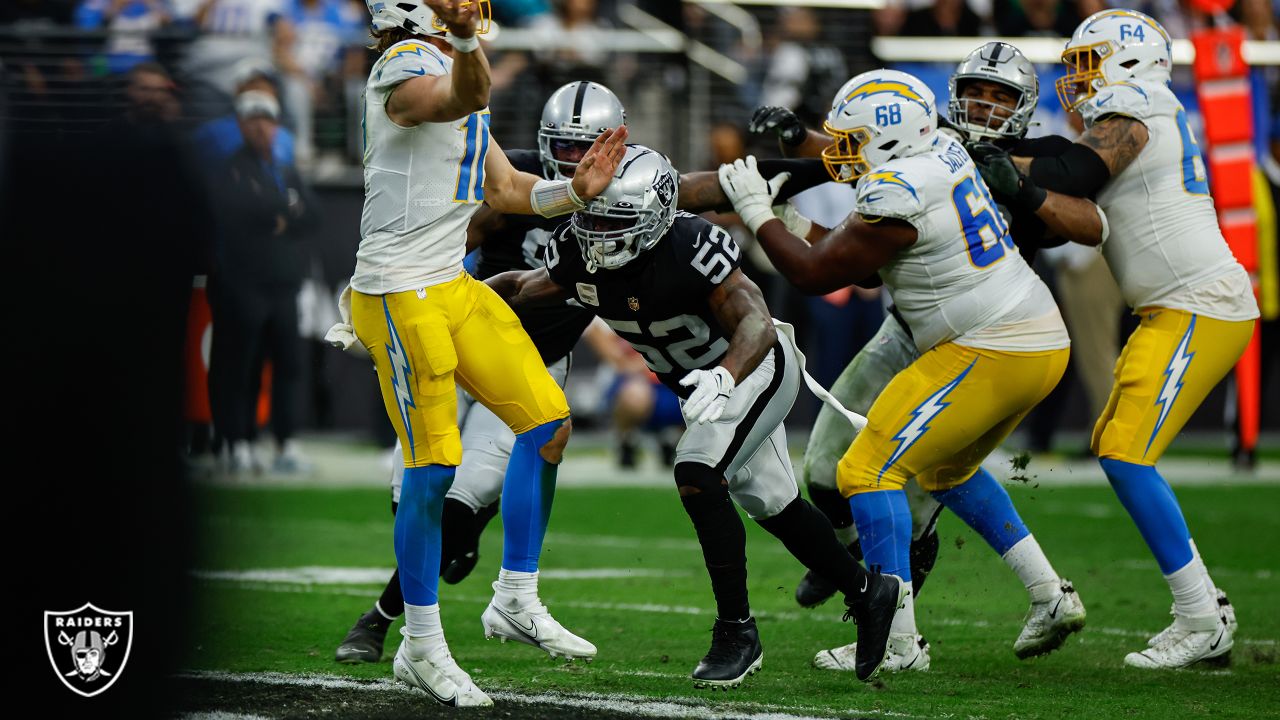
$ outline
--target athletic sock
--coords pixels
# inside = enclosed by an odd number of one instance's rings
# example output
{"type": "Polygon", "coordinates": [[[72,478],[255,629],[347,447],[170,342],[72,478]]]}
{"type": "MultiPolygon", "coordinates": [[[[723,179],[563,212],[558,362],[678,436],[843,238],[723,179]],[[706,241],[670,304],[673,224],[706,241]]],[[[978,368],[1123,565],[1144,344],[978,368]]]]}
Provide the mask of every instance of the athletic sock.
{"type": "Polygon", "coordinates": [[[694,526],[704,557],[717,607],[717,618],[728,621],[743,621],[751,617],[746,583],[745,528],[723,481],[716,477],[714,469],[700,463],[682,462],[676,464],[674,472],[682,503],[694,526]]]}
{"type": "Polygon", "coordinates": [[[1031,596],[1032,602],[1046,602],[1052,598],[1060,582],[1059,578],[1033,535],[1027,535],[1001,556],[1003,560],[1022,582],[1031,596]]]}
{"type": "Polygon", "coordinates": [[[912,582],[908,578],[903,585],[906,591],[904,603],[895,614],[889,631],[893,634],[909,634],[914,637],[918,632],[914,611],[914,595],[912,582]]]}
{"type": "Polygon", "coordinates": [[[1015,509],[1007,492],[987,470],[980,468],[970,479],[951,489],[932,493],[933,497],[953,512],[980,535],[1001,556],[1030,533],[1015,509]]]}
{"type": "Polygon", "coordinates": [[[528,573],[536,573],[554,496],[558,464],[547,462],[541,455],[541,449],[552,440],[565,420],[549,422],[517,435],[505,474],[501,508],[504,526],[504,546],[502,567],[509,570],[528,573]]]}
{"type": "Polygon", "coordinates": [[[832,532],[824,514],[801,497],[797,497],[776,515],[757,521],[763,528],[779,539],[792,555],[808,568],[833,584],[850,599],[860,595],[863,589],[866,572],[849,553],[832,532]]]}
{"type": "Polygon", "coordinates": [[[404,633],[407,641],[407,653],[411,659],[420,660],[428,657],[432,650],[445,644],[443,628],[440,621],[439,604],[423,606],[406,604],[404,633]]]}
{"type": "Polygon", "coordinates": [[[1172,573],[1164,576],[1172,592],[1176,614],[1186,617],[1193,617],[1217,614],[1216,598],[1210,595],[1205,585],[1201,570],[1193,562],[1172,573]]]}
{"type": "Polygon", "coordinates": [[[1119,500],[1131,517],[1156,559],[1163,575],[1170,576],[1193,561],[1193,555],[1188,528],[1172,489],[1153,467],[1103,457],[1099,461],[1119,500]]]}
{"type": "Polygon", "coordinates": [[[1200,571],[1207,590],[1210,596],[1216,600],[1218,593],[1218,589],[1212,579],[1193,539],[1189,541],[1193,557],[1193,562],[1200,571]]]}
{"type": "Polygon", "coordinates": [[[515,610],[530,606],[538,602],[538,572],[532,573],[513,571],[502,568],[499,573],[498,580],[494,587],[495,592],[494,600],[504,607],[515,610]]]}
{"type": "Polygon", "coordinates": [[[397,568],[385,587],[381,596],[375,604],[375,609],[388,620],[392,620],[404,613],[404,602],[400,584],[399,570],[397,568]]]}

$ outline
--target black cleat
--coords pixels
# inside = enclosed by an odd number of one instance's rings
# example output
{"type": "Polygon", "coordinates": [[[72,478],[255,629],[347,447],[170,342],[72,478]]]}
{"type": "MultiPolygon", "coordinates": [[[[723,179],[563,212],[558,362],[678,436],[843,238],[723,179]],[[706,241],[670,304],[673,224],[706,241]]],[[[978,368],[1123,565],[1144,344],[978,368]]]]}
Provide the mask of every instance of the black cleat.
{"type": "Polygon", "coordinates": [[[939,550],[939,538],[935,527],[918,539],[912,541],[909,551],[913,589],[913,595],[918,596],[925,581],[935,565],[939,550]]]}
{"type": "Polygon", "coordinates": [[[387,619],[375,608],[361,616],[338,647],[335,654],[335,661],[346,664],[375,663],[380,661],[383,651],[386,635],[393,621],[387,619]]]}
{"type": "Polygon", "coordinates": [[[692,673],[695,688],[727,689],[738,687],[746,677],[759,671],[762,666],[763,654],[754,617],[741,622],[716,619],[712,632],[713,636],[711,648],[692,673]]]}
{"type": "MultiPolygon", "coordinates": [[[[811,608],[821,605],[837,592],[837,587],[816,573],[810,570],[805,575],[797,587],[795,593],[796,602],[802,607],[811,608]]],[[[859,540],[856,539],[846,547],[857,562],[861,562],[863,558],[859,540]]]]}
{"type": "Polygon", "coordinates": [[[867,575],[867,590],[852,602],[846,599],[847,610],[843,619],[854,619],[857,626],[857,642],[854,671],[860,681],[868,681],[876,674],[886,657],[892,620],[903,599],[903,586],[898,577],[872,572],[867,575]]]}

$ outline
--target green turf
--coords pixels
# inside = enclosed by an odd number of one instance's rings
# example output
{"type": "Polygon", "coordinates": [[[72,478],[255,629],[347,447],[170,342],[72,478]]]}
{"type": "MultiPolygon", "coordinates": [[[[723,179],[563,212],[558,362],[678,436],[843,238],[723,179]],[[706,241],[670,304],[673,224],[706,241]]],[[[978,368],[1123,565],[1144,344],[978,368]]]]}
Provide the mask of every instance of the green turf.
{"type": "MultiPolygon", "coordinates": [[[[1026,608],[1025,592],[984,543],[953,517],[943,516],[940,560],[917,607],[920,629],[933,645],[931,672],[881,676],[874,685],[861,685],[850,675],[816,670],[809,665],[815,651],[854,639],[835,602],[813,611],[800,610],[791,595],[803,569],[769,536],[748,521],[750,594],[766,651],[764,671],[729,696],[693,690],[686,676],[707,648],[713,612],[709,587],[691,529],[674,492],[658,489],[564,489],[558,496],[542,568],[636,568],[671,571],[667,577],[599,580],[544,580],[541,594],[558,619],[600,646],[599,660],[587,667],[558,665],[531,647],[484,641],[478,623],[501,552],[498,520],[483,540],[480,567],[466,582],[443,589],[444,623],[454,654],[483,688],[699,698],[709,702],[837,716],[878,709],[922,717],[1253,718],[1273,715],[1280,692],[1280,620],[1275,613],[1278,487],[1179,490],[1189,521],[1219,583],[1231,593],[1241,626],[1230,669],[1151,673],[1123,668],[1121,658],[1168,622],[1169,593],[1138,535],[1107,488],[1012,489],[1013,497],[1060,573],[1074,581],[1088,609],[1088,628],[1055,654],[1035,661],[1016,661],[1011,649],[1026,608]],[[700,615],[617,609],[590,605],[649,604],[708,608],[700,615]]],[[[206,487],[199,490],[204,546],[200,567],[208,569],[286,568],[300,566],[389,567],[393,564],[388,496],[379,490],[253,489],[206,487]]],[[[361,678],[390,677],[390,662],[352,668],[333,664],[332,651],[351,623],[378,595],[374,586],[286,586],[199,580],[198,645],[186,664],[193,669],[325,673],[361,678]]]]}

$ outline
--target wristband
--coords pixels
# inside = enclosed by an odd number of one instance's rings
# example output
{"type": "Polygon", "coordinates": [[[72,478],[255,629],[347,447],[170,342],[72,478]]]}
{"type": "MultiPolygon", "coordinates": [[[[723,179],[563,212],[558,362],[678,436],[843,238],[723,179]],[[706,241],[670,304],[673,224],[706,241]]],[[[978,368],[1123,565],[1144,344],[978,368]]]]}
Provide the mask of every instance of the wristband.
{"type": "Polygon", "coordinates": [[[541,179],[534,183],[530,198],[530,204],[535,213],[548,218],[566,214],[583,209],[586,205],[576,194],[572,187],[572,182],[568,180],[549,180],[541,179]]]}
{"type": "Polygon", "coordinates": [[[450,32],[446,34],[445,40],[457,51],[464,53],[470,53],[479,48],[479,40],[475,35],[466,38],[458,37],[450,32]]]}

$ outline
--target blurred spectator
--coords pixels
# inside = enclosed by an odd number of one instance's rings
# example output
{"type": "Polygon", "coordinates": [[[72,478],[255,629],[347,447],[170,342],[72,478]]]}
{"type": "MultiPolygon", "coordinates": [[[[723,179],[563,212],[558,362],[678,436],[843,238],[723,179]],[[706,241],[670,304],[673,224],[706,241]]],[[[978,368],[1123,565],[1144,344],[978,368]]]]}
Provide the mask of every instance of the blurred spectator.
{"type": "Polygon", "coordinates": [[[160,125],[169,125],[177,121],[181,113],[181,108],[175,92],[175,85],[165,69],[158,64],[151,62],[145,62],[134,65],[128,72],[125,90],[126,102],[125,119],[129,124],[139,127],[146,127],[160,125]]]}
{"type": "Polygon", "coordinates": [[[168,24],[173,19],[168,0],[82,0],[76,11],[75,21],[78,28],[89,30],[107,29],[108,33],[105,54],[108,73],[116,74],[125,72],[139,63],[155,60],[155,53],[149,35],[168,24]]]}
{"type": "Polygon", "coordinates": [[[494,20],[501,24],[519,27],[528,25],[537,19],[548,15],[551,11],[551,3],[547,0],[495,0],[492,4],[494,16],[494,20]]]}
{"type": "Polygon", "coordinates": [[[545,38],[541,44],[546,49],[534,52],[535,69],[544,88],[555,88],[574,80],[589,80],[603,83],[607,80],[606,69],[609,52],[606,39],[602,33],[609,26],[598,18],[597,0],[554,0],[554,13],[537,17],[529,26],[545,38]]]}
{"type": "Polygon", "coordinates": [[[784,38],[774,51],[763,85],[760,104],[784,106],[793,109],[806,125],[818,128],[829,110],[832,94],[849,78],[843,56],[837,48],[822,41],[818,17],[812,9],[804,7],[779,9],[779,19],[784,38]]]}
{"type": "Polygon", "coordinates": [[[1106,0],[1105,5],[1110,8],[1134,10],[1149,15],[1161,23],[1172,38],[1188,38],[1191,30],[1190,15],[1184,5],[1183,0],[1106,0]]]}
{"type": "Polygon", "coordinates": [[[273,151],[275,134],[279,131],[280,105],[272,94],[248,90],[237,97],[236,111],[244,143],[224,166],[221,181],[214,186],[219,224],[209,295],[214,327],[210,361],[210,392],[215,428],[227,445],[231,471],[259,470],[251,445],[255,432],[256,380],[261,377],[263,360],[271,360],[271,424],[277,451],[273,468],[278,472],[296,472],[304,466],[292,437],[297,425],[296,406],[302,368],[297,298],[306,265],[301,244],[316,219],[315,204],[292,167],[278,162],[273,151]]]}
{"type": "Polygon", "coordinates": [[[621,467],[631,469],[638,464],[638,434],[643,431],[657,435],[662,461],[667,466],[674,464],[676,444],[684,428],[684,420],[680,409],[679,398],[650,371],[641,355],[597,317],[588,327],[582,337],[602,361],[601,369],[611,371],[612,377],[607,380],[604,400],[618,443],[618,460],[621,467]]]}
{"type": "Polygon", "coordinates": [[[975,36],[981,34],[982,20],[976,12],[963,0],[937,0],[932,5],[908,11],[898,34],[910,36],[975,36]]]}
{"type": "Polygon", "coordinates": [[[996,0],[994,6],[994,18],[998,34],[1010,36],[1070,37],[1079,23],[1094,12],[1106,8],[1100,0],[996,0]]]}
{"type": "MultiPolygon", "coordinates": [[[[240,122],[235,111],[206,122],[195,131],[195,143],[212,167],[217,168],[244,145],[240,122]]],[[[235,85],[236,98],[247,92],[261,92],[279,98],[270,67],[251,62],[239,68],[235,85]]],[[[294,135],[286,128],[280,126],[274,134],[273,145],[273,156],[276,164],[294,166],[294,135]]]]}
{"type": "Polygon", "coordinates": [[[238,69],[246,63],[271,64],[284,53],[280,45],[282,27],[279,21],[287,9],[287,0],[199,0],[192,17],[200,32],[199,37],[192,43],[184,62],[183,70],[201,85],[210,94],[197,99],[204,104],[232,95],[235,88],[238,69]]]}

